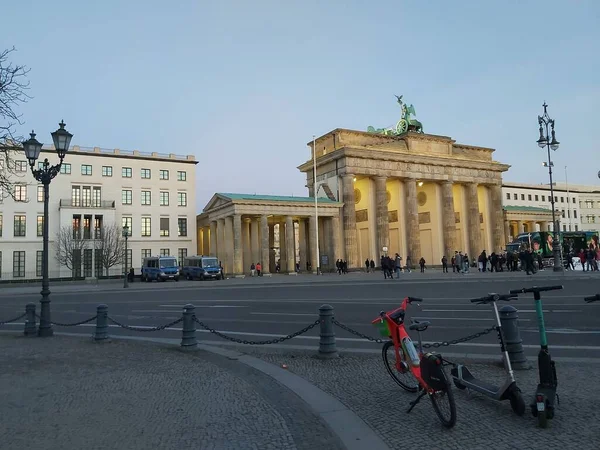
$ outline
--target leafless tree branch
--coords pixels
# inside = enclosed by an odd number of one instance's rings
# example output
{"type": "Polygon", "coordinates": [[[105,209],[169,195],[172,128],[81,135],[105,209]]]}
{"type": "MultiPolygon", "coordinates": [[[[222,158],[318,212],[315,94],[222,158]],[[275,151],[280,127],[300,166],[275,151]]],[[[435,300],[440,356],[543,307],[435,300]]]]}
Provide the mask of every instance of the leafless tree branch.
{"type": "Polygon", "coordinates": [[[114,224],[103,227],[100,238],[94,240],[94,247],[96,250],[96,256],[97,264],[101,264],[108,274],[110,268],[118,264],[123,264],[125,257],[125,242],[121,228],[114,224]]]}
{"type": "Polygon", "coordinates": [[[56,259],[59,264],[73,271],[75,263],[81,264],[83,251],[88,248],[89,242],[88,240],[81,239],[80,234],[74,231],[72,226],[62,226],[57,234],[55,243],[56,259]]]}

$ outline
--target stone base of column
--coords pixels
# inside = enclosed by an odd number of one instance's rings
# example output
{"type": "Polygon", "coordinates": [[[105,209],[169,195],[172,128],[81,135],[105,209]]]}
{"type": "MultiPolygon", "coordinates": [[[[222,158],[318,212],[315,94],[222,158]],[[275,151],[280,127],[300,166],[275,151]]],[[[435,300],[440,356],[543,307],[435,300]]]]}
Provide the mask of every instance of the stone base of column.
{"type": "Polygon", "coordinates": [[[238,275],[234,275],[233,278],[244,278],[247,276],[244,274],[236,274],[238,275]]]}
{"type": "Polygon", "coordinates": [[[292,273],[291,271],[287,273],[289,274],[287,275],[293,275],[293,276],[297,275],[297,272],[293,271],[292,273]]]}

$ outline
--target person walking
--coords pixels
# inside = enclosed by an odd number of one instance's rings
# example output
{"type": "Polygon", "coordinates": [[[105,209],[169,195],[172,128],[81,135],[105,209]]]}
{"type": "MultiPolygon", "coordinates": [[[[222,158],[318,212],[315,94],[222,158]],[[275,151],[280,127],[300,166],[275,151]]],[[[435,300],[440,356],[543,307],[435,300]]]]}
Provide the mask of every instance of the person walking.
{"type": "Polygon", "coordinates": [[[366,272],[369,273],[369,271],[370,263],[368,257],[365,261],[366,272]]]}
{"type": "Polygon", "coordinates": [[[370,271],[373,272],[375,271],[375,264],[373,259],[371,259],[370,262],[370,271]]]}
{"type": "Polygon", "coordinates": [[[425,260],[422,256],[419,261],[420,268],[420,272],[423,273],[424,273],[426,261],[425,260]]]}
{"type": "Polygon", "coordinates": [[[256,267],[254,263],[251,263],[250,269],[251,275],[251,277],[254,277],[255,275],[256,267]]]}
{"type": "Polygon", "coordinates": [[[262,266],[260,262],[258,262],[255,267],[257,272],[257,276],[259,277],[262,276],[262,266]]]}
{"type": "Polygon", "coordinates": [[[396,278],[398,279],[400,278],[400,274],[402,265],[402,257],[397,253],[395,254],[394,267],[396,278]]]}
{"type": "Polygon", "coordinates": [[[442,265],[443,273],[448,273],[448,267],[447,262],[448,264],[447,257],[444,255],[441,260],[442,265]]]}
{"type": "Polygon", "coordinates": [[[406,262],[406,269],[410,274],[412,271],[412,261],[410,255],[407,255],[406,262]]]}

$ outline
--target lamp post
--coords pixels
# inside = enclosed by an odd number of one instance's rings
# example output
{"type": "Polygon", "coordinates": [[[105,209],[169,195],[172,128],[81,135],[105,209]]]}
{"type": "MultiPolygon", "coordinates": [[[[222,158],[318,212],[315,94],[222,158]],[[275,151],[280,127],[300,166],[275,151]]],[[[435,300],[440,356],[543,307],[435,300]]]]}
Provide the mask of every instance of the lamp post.
{"type": "Polygon", "coordinates": [[[551,194],[551,201],[553,225],[553,257],[554,263],[553,272],[563,272],[564,269],[561,262],[559,245],[560,246],[558,234],[560,230],[556,220],[555,211],[555,201],[553,185],[552,170],[553,165],[550,154],[550,149],[556,151],[559,147],[559,142],[556,140],[554,127],[556,122],[548,116],[547,109],[548,105],[544,102],[543,106],[544,110],[544,115],[538,116],[539,132],[539,138],[536,142],[540,148],[547,147],[549,177],[551,194]]]}
{"type": "Polygon", "coordinates": [[[128,274],[128,242],[129,228],[126,224],[125,226],[123,226],[122,234],[125,239],[125,250],[124,277],[124,288],[128,288],[128,278],[127,280],[128,274]]]}
{"type": "Polygon", "coordinates": [[[320,263],[319,240],[318,207],[318,199],[317,201],[318,193],[317,179],[316,162],[316,139],[314,134],[313,136],[313,192],[314,198],[315,220],[315,228],[314,230],[316,242],[316,258],[317,262],[316,273],[318,276],[320,273],[320,263]]]}
{"type": "Polygon", "coordinates": [[[28,140],[23,143],[24,151],[29,163],[33,177],[44,186],[43,244],[42,275],[41,305],[40,322],[38,332],[38,336],[45,337],[53,336],[53,331],[51,322],[50,303],[49,277],[48,273],[49,263],[49,253],[48,249],[49,233],[49,221],[48,217],[49,201],[49,186],[51,181],[60,173],[60,169],[64,158],[68,150],[73,135],[64,129],[65,123],[61,120],[60,128],[51,134],[53,140],[54,146],[60,161],[57,165],[51,165],[46,157],[41,168],[35,169],[35,163],[39,156],[43,145],[35,139],[36,134],[32,131],[28,140]]]}

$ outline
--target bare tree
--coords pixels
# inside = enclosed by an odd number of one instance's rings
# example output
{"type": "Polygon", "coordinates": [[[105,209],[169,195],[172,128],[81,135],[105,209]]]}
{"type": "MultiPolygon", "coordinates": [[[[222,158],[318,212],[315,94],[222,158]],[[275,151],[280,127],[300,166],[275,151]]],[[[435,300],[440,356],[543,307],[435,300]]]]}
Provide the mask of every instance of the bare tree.
{"type": "Polygon", "coordinates": [[[125,258],[125,240],[122,234],[122,229],[115,224],[111,224],[102,228],[101,234],[98,238],[94,240],[94,246],[96,250],[96,264],[100,265],[105,269],[107,276],[110,268],[123,263],[125,258]]]}
{"type": "Polygon", "coordinates": [[[24,176],[22,173],[15,173],[13,159],[10,154],[21,149],[22,136],[15,136],[14,126],[22,125],[21,116],[16,110],[19,104],[25,103],[30,98],[26,92],[30,86],[27,77],[29,69],[22,65],[14,64],[10,61],[11,53],[15,51],[15,47],[0,52],[0,196],[4,197],[9,196],[14,197],[13,184],[11,180],[14,175],[24,176]]]}
{"type": "Polygon", "coordinates": [[[80,270],[83,251],[88,248],[89,242],[90,241],[82,239],[79,230],[74,230],[72,226],[62,226],[57,234],[55,243],[56,259],[60,265],[65,266],[72,271],[73,275],[80,270]]]}

